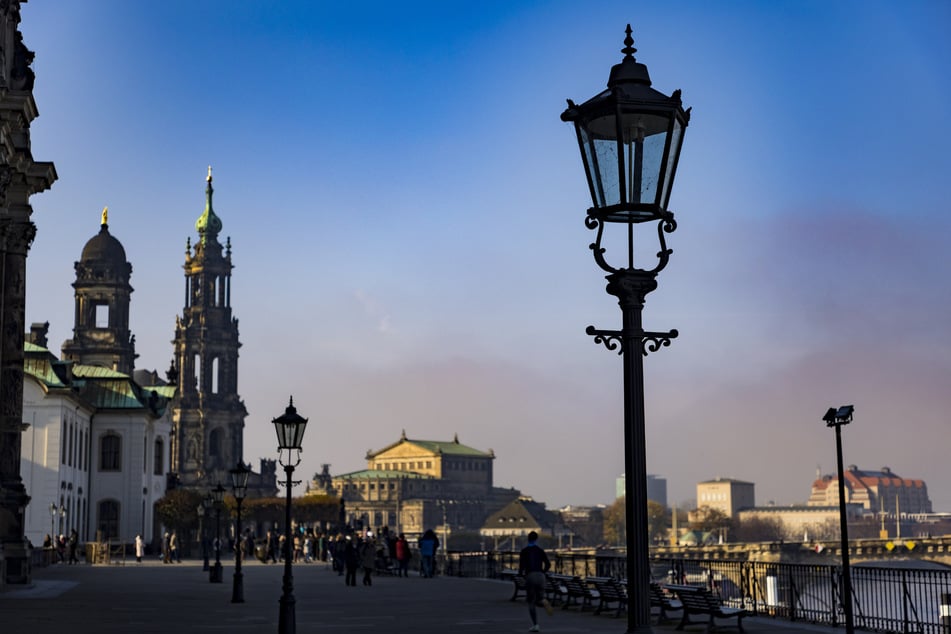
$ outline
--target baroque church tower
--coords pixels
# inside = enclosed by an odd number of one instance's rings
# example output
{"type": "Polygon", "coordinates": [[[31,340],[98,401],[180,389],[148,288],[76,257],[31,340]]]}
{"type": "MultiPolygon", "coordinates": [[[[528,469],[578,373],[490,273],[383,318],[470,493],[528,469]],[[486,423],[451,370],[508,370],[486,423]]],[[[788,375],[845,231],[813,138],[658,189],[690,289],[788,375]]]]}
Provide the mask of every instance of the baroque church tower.
{"type": "Polygon", "coordinates": [[[82,251],[80,261],[75,262],[76,281],[72,285],[75,290],[75,309],[73,338],[63,343],[62,350],[63,358],[82,365],[101,366],[132,377],[136,357],[134,336],[129,330],[129,311],[132,288],[130,284],[132,266],[127,260],[123,245],[108,231],[108,207],[102,211],[100,231],[88,241],[82,251]]]}
{"type": "Polygon", "coordinates": [[[212,168],[208,169],[205,210],[195,224],[199,237],[192,249],[190,238],[185,247],[185,304],[183,314],[176,318],[173,367],[169,375],[178,385],[178,399],[173,410],[172,469],[178,476],[180,485],[186,487],[208,487],[216,482],[229,483],[228,471],[243,459],[243,429],[247,411],[237,392],[239,347],[238,320],[233,317],[230,303],[232,267],[230,237],[223,248],[218,239],[223,224],[213,209],[212,168]]]}

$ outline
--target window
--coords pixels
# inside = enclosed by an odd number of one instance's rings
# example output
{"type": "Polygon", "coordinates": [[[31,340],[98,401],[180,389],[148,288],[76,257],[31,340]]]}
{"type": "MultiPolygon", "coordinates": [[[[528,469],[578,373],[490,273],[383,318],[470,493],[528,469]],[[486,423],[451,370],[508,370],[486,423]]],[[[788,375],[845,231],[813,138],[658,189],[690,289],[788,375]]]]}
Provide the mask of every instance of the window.
{"type": "Polygon", "coordinates": [[[95,306],[95,328],[109,328],[109,304],[99,304],[95,306]]]}
{"type": "Polygon", "coordinates": [[[164,471],[164,441],[160,438],[156,438],[154,446],[154,475],[163,475],[164,471]]]}
{"type": "Polygon", "coordinates": [[[209,455],[214,461],[221,457],[222,447],[222,432],[220,428],[213,429],[209,436],[209,445],[208,449],[209,455]]]}
{"type": "Polygon", "coordinates": [[[212,361],[211,370],[211,394],[217,394],[219,390],[219,379],[220,367],[219,360],[216,356],[212,361]]]}
{"type": "Polygon", "coordinates": [[[99,503],[98,508],[97,530],[101,531],[103,539],[117,538],[119,535],[119,503],[115,500],[105,500],[99,503]]]}
{"type": "Polygon", "coordinates": [[[121,462],[120,458],[121,450],[121,438],[118,434],[112,433],[107,433],[100,437],[100,471],[117,471],[121,470],[121,462]]]}

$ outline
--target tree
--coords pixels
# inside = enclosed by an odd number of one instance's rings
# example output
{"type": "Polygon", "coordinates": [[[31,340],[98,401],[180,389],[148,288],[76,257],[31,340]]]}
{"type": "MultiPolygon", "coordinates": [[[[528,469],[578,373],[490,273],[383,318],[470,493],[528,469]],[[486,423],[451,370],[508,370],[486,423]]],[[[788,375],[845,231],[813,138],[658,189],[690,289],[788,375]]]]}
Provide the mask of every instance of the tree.
{"type": "MultiPolygon", "coordinates": [[[[621,496],[605,509],[603,513],[604,523],[604,538],[606,543],[619,546],[626,544],[626,496],[621,496]]],[[[662,540],[666,533],[668,526],[668,513],[666,507],[656,501],[648,500],[647,505],[648,531],[650,542],[662,540]]]]}
{"type": "Polygon", "coordinates": [[[780,542],[786,537],[786,528],[784,523],[779,517],[767,517],[753,516],[737,523],[732,533],[733,541],[744,542],[780,542]]]}
{"type": "Polygon", "coordinates": [[[198,525],[198,509],[202,501],[202,495],[197,491],[190,489],[174,489],[167,492],[165,496],[156,502],[154,507],[156,516],[165,527],[177,530],[181,532],[189,531],[198,525]]]}
{"type": "Polygon", "coordinates": [[[732,519],[726,513],[719,509],[708,506],[704,506],[694,511],[690,525],[693,530],[704,532],[715,532],[725,538],[725,534],[732,526],[732,519]]]}
{"type": "Polygon", "coordinates": [[[603,512],[604,528],[604,539],[607,544],[618,546],[622,545],[626,543],[625,497],[621,496],[615,500],[612,504],[605,508],[603,512]]]}

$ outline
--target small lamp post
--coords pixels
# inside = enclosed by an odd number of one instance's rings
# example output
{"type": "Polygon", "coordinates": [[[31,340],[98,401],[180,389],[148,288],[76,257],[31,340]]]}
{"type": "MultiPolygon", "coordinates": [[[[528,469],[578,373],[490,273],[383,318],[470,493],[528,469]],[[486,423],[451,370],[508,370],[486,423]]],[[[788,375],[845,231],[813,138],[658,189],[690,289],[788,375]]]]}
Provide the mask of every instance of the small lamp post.
{"type": "Polygon", "coordinates": [[[834,427],[836,442],[840,523],[840,529],[842,556],[842,585],[841,598],[844,612],[846,634],[854,634],[854,623],[852,605],[852,591],[850,569],[849,544],[847,520],[847,512],[845,496],[845,485],[843,465],[843,458],[840,427],[852,421],[854,409],[854,405],[846,405],[838,408],[829,408],[823,418],[828,427],[834,427]]]}
{"type": "Polygon", "coordinates": [[[203,559],[203,571],[207,571],[209,569],[207,552],[204,534],[204,518],[206,510],[204,504],[204,500],[201,501],[197,507],[196,511],[197,511],[199,525],[198,526],[198,539],[202,557],[203,559]]]}
{"type": "MultiPolygon", "coordinates": [[[[207,532],[207,526],[202,531],[203,571],[210,571],[207,532]]],[[[210,493],[209,493],[204,496],[201,503],[204,509],[204,516],[208,517],[211,510],[214,504],[214,499],[210,493]]]]}
{"type": "Polygon", "coordinates": [[[293,595],[292,556],[292,545],[293,541],[291,525],[292,488],[295,483],[292,479],[294,469],[300,462],[300,455],[303,436],[308,420],[300,416],[293,405],[292,396],[284,414],[272,420],[278,437],[279,460],[285,471],[286,481],[285,537],[284,554],[285,565],[279,616],[279,634],[295,634],[296,627],[295,599],[293,595]]]}
{"type": "Polygon", "coordinates": [[[58,510],[57,505],[51,502],[49,507],[51,516],[51,530],[50,535],[51,543],[55,545],[56,536],[55,525],[55,520],[58,510]]]}
{"type": "Polygon", "coordinates": [[[642,327],[641,315],[647,294],[657,287],[657,274],[666,267],[670,253],[664,235],[677,229],[673,214],[667,207],[690,112],[682,107],[680,89],[668,96],[652,88],[647,67],[635,60],[631,27],[627,25],[623,60],[612,68],[606,90],[578,106],[570,100],[561,120],[574,123],[593,206],[586,211],[585,226],[597,232],[595,242],[590,245],[597,265],[607,273],[607,292],[617,298],[622,312],[622,330],[598,330],[589,325],[586,332],[611,351],[619,348],[623,361],[626,522],[628,597],[628,633],[651,633],[649,586],[650,577],[644,403],[643,356],[669,344],[678,332],[646,332],[642,327]],[[653,267],[635,263],[635,226],[655,225],[659,242],[653,267]],[[617,260],[605,244],[619,242],[623,247],[617,260]]]}
{"type": "Polygon", "coordinates": [[[65,535],[68,531],[67,519],[68,511],[64,504],[60,504],[59,511],[61,519],[62,534],[65,535]]]}
{"type": "Polygon", "coordinates": [[[241,570],[242,559],[241,555],[242,547],[241,520],[241,506],[247,492],[247,483],[251,470],[244,463],[239,461],[234,469],[229,471],[232,479],[232,490],[237,505],[235,535],[235,571],[233,577],[233,584],[232,603],[244,603],[243,580],[243,574],[241,570]]]}
{"type": "Polygon", "coordinates": [[[215,530],[215,539],[213,543],[215,554],[215,562],[210,571],[210,583],[221,583],[223,578],[222,568],[220,560],[220,511],[223,504],[225,489],[219,482],[215,488],[211,490],[211,494],[216,513],[215,530]]]}

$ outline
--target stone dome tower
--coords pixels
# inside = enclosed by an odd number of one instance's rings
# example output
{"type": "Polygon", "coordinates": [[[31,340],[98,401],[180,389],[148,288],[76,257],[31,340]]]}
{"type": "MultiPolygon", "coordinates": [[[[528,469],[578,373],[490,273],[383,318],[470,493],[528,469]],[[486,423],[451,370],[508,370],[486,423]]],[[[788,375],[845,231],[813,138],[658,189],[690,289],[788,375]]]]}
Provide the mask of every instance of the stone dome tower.
{"type": "Polygon", "coordinates": [[[73,338],[63,343],[62,350],[63,358],[79,364],[106,367],[131,376],[134,369],[135,351],[135,339],[129,329],[129,311],[132,288],[130,284],[132,269],[122,245],[108,230],[108,207],[102,213],[100,231],[87,242],[82,251],[81,259],[74,264],[77,279],[72,285],[75,290],[75,310],[73,338]]]}

